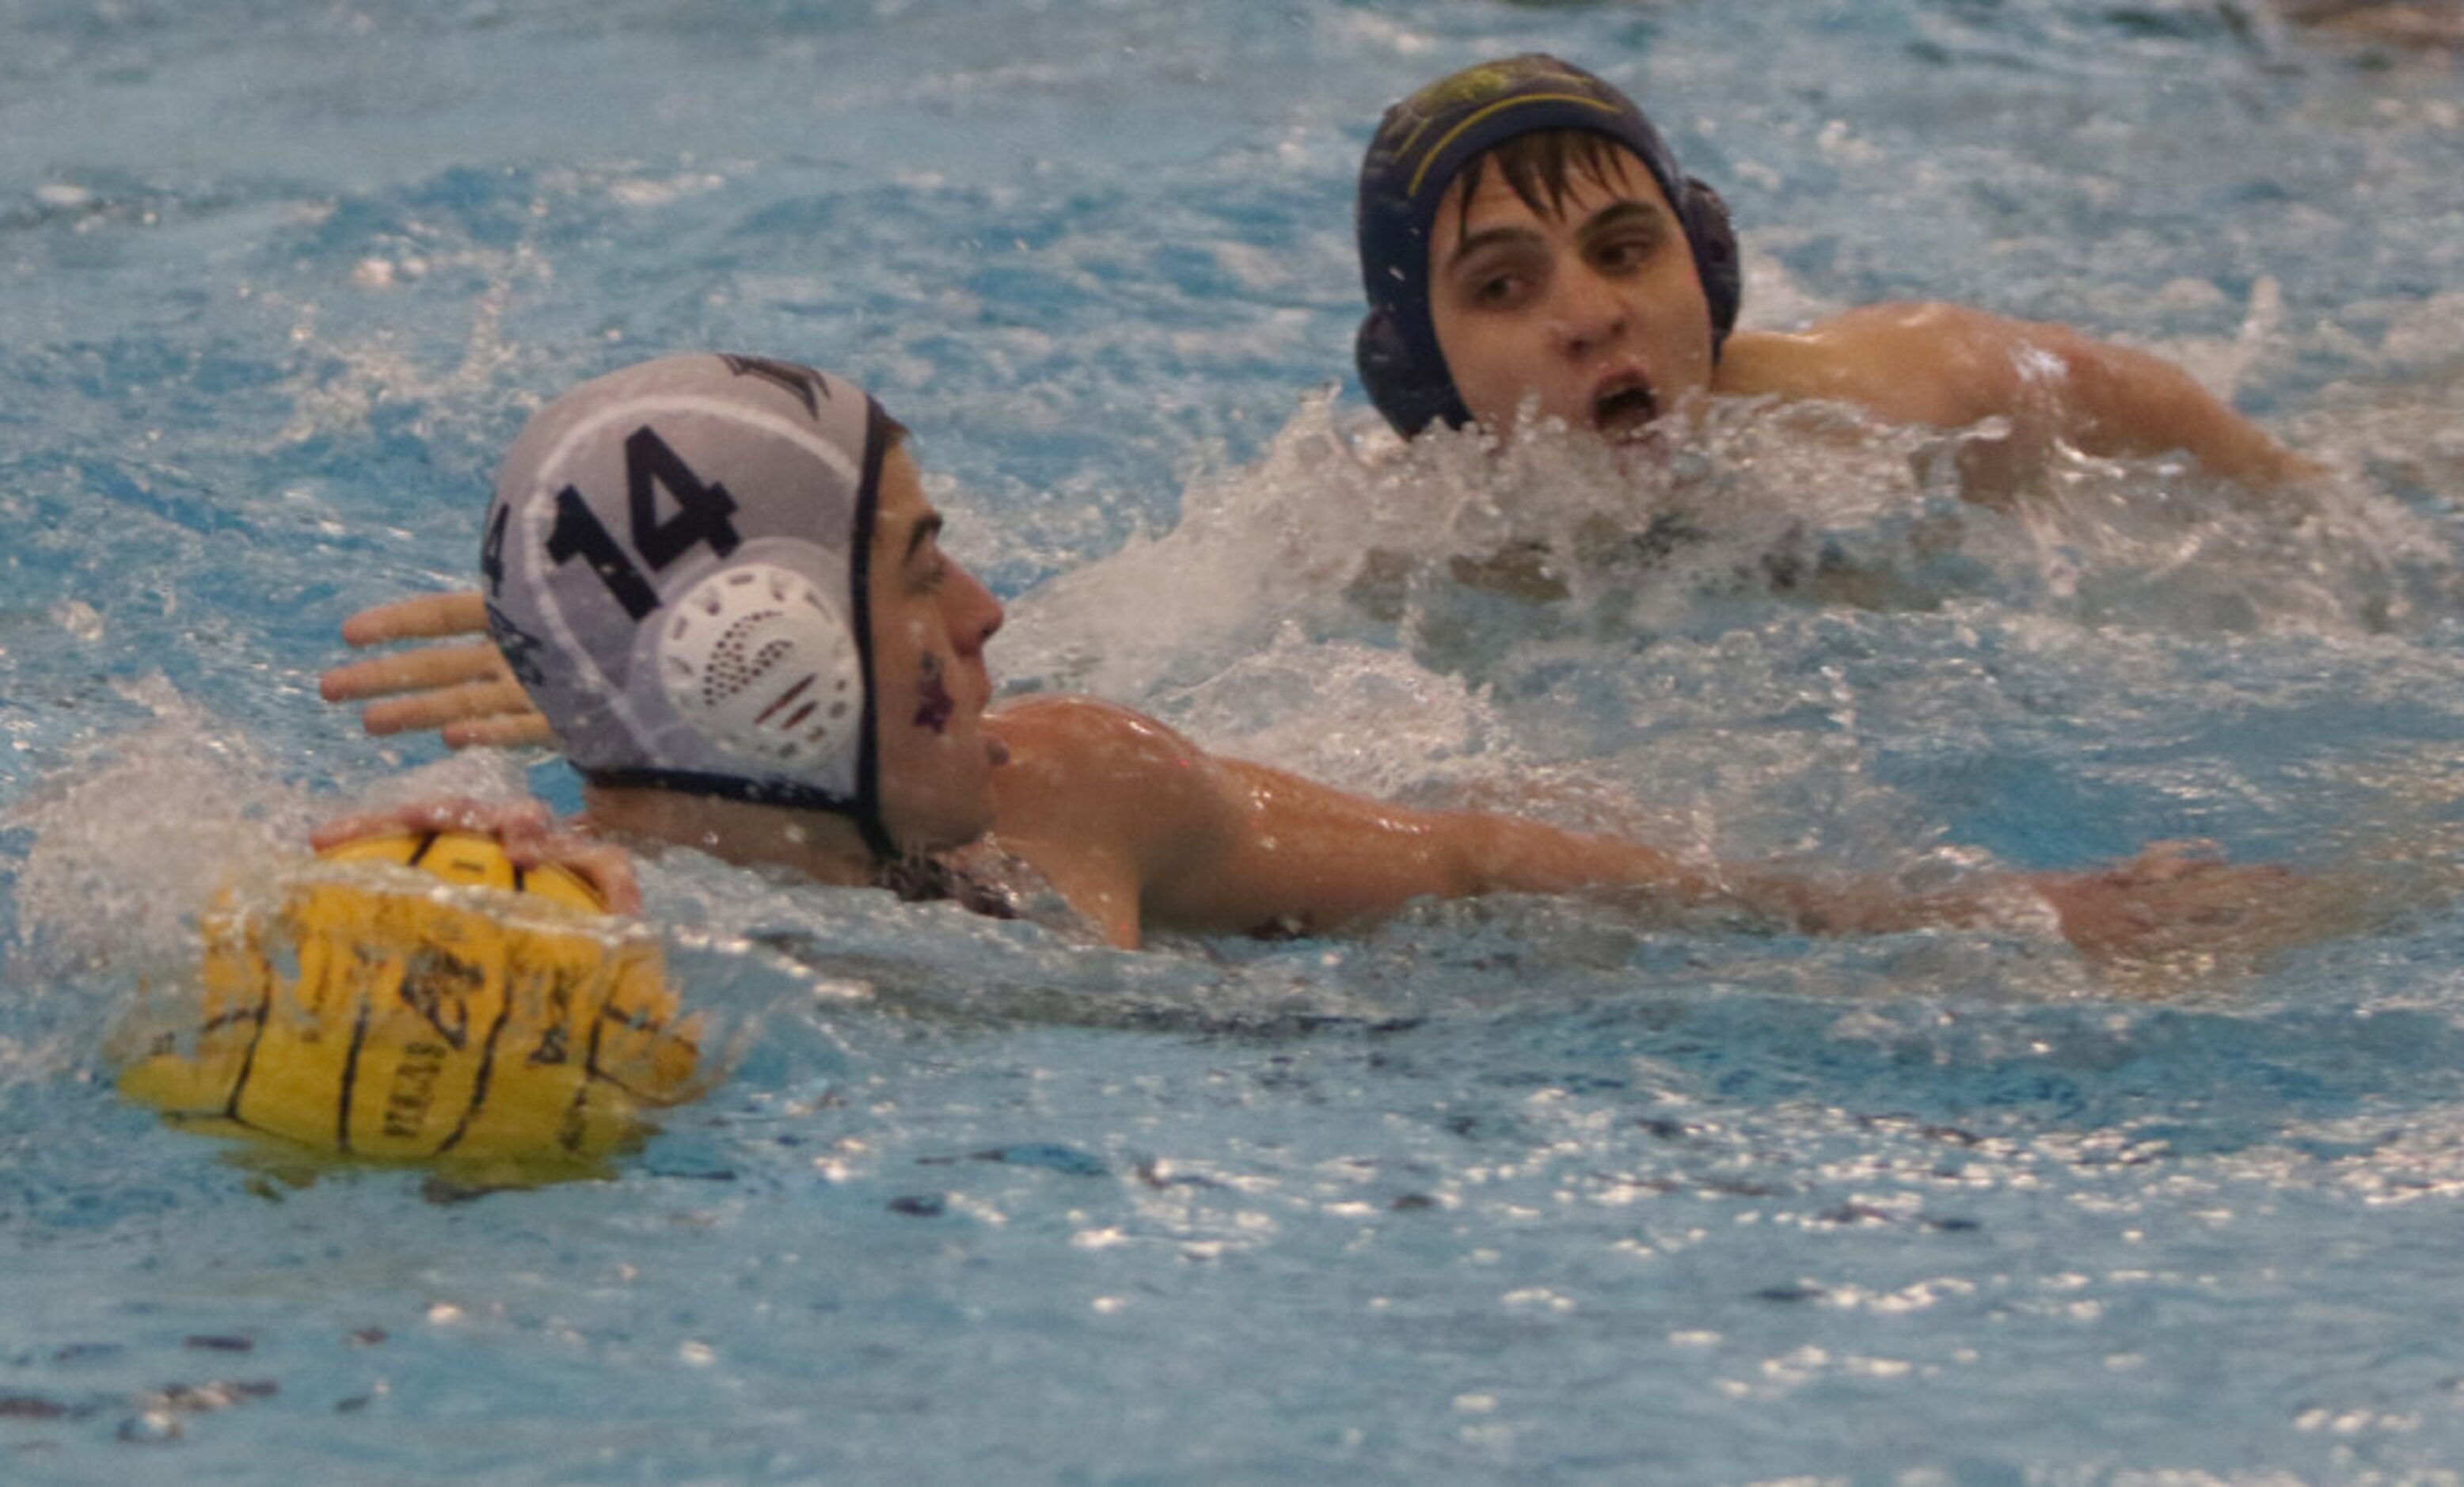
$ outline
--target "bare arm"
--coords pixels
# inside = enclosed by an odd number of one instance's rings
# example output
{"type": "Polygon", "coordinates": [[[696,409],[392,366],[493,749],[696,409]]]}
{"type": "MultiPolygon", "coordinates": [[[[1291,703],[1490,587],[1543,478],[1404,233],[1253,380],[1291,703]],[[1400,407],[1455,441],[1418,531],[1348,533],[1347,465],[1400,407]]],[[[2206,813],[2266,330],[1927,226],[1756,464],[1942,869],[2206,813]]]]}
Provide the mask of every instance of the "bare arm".
{"type": "Polygon", "coordinates": [[[2232,940],[2290,878],[2280,867],[2235,867],[2211,857],[2163,846],[2115,869],[2001,878],[1966,889],[1914,896],[1878,880],[1819,881],[1798,874],[1694,864],[1645,844],[1492,813],[1422,811],[1377,802],[1259,765],[1210,756],[1176,733],[1132,711],[1084,698],[1039,698],[1012,708],[993,720],[1012,758],[996,776],[998,838],[1035,864],[1117,945],[1135,946],[1145,927],[1208,934],[1276,929],[1313,933],[1394,912],[1412,900],[1499,893],[1597,893],[1666,908],[1732,907],[1814,934],[1878,933],[2007,920],[2013,906],[2039,906],[2084,956],[2099,961],[2133,960],[2232,940]]]}
{"type": "Polygon", "coordinates": [[[1010,762],[996,774],[996,836],[1034,864],[1116,944],[1135,946],[1145,927],[1206,933],[1280,929],[1310,933],[1391,913],[1418,897],[1450,898],[1507,891],[1551,893],[1612,886],[1692,903],[1718,896],[1712,880],[1654,848],[1617,838],[1580,835],[1502,814],[1421,811],[1375,801],[1259,765],[1215,757],[1152,719],[1090,698],[1035,698],[998,714],[992,724],[1010,750],[1010,762]]]}
{"type": "Polygon", "coordinates": [[[476,590],[418,597],[359,611],[344,621],[343,638],[356,648],[417,639],[445,640],[475,635],[481,639],[388,653],[331,667],[320,678],[320,693],[329,702],[368,701],[363,711],[363,727],[375,735],[436,729],[450,747],[554,745],[545,719],[536,711],[493,644],[486,640],[485,601],[476,590]]]}
{"type": "Polygon", "coordinates": [[[1519,817],[1470,811],[1422,811],[1368,799],[1259,765],[1226,760],[1219,763],[1232,823],[1211,854],[1171,882],[1155,906],[1162,914],[1210,929],[1277,928],[1310,933],[1391,913],[1415,898],[1455,898],[1499,893],[1558,894],[1606,888],[1675,908],[1719,902],[1727,894],[1713,875],[1648,845],[1619,838],[1574,833],[1519,817]]]}
{"type": "Polygon", "coordinates": [[[1847,402],[1894,423],[1955,429],[1999,416],[2013,425],[2013,476],[2024,476],[2055,439],[2097,456],[2140,456],[2185,450],[2211,473],[2262,491],[2317,475],[2321,468],[2286,448],[2214,397],[2181,368],[2155,356],[2099,340],[2058,324],[2016,320],[1948,303],[1881,304],[1854,311],[1797,334],[1743,333],[1733,339],[1720,367],[1718,392],[1847,402]]]}

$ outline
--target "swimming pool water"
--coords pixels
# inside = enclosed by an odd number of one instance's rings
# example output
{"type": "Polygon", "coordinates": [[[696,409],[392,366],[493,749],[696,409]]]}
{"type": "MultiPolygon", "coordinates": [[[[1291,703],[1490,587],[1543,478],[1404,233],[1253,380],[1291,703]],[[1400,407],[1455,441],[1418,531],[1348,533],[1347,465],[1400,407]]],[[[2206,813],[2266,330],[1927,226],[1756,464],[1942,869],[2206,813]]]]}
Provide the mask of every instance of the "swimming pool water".
{"type": "MultiPolygon", "coordinates": [[[[1174,0],[168,5],[0,1],[0,1480],[675,1481],[2445,1481],[2464,1468],[2455,1222],[2464,1192],[2456,503],[2464,492],[2464,118],[2455,58],[2305,33],[2254,3],[1174,0]],[[464,577],[494,456],[545,395],[627,360],[700,344],[805,358],[856,375],[916,429],[959,551],[1012,602],[995,661],[1013,687],[1090,686],[1223,749],[1415,799],[1489,798],[1697,846],[1925,881],[1995,867],[2078,867],[2187,835],[2338,887],[2338,933],[2119,983],[2026,926],[1836,943],[1546,902],[1431,907],[1356,937],[1100,951],[1038,928],[768,884],[685,857],[648,877],[690,995],[753,1039],[728,1082],[601,1181],[480,1193],[402,1171],[302,1172],[242,1161],[117,1099],[101,1048],[141,976],[175,975],[212,880],[434,752],[368,740],[313,692],[350,608],[464,577]],[[1724,419],[1661,482],[1611,483],[1566,448],[1385,458],[1345,369],[1358,297],[1348,230],[1352,171],[1383,102],[1472,58],[1541,47],[1633,86],[1745,229],[1750,324],[1911,295],[2065,320],[2172,354],[2343,473],[2299,520],[2156,462],[2076,466],[2023,513],[1961,506],[1929,448],[1882,436],[1855,447],[1724,419]],[[1457,582],[1450,561],[1641,506],[1679,509],[1705,536],[1673,555],[1587,557],[1545,603],[1457,582]]],[[[450,780],[573,794],[559,765],[448,765],[450,780]]]]}

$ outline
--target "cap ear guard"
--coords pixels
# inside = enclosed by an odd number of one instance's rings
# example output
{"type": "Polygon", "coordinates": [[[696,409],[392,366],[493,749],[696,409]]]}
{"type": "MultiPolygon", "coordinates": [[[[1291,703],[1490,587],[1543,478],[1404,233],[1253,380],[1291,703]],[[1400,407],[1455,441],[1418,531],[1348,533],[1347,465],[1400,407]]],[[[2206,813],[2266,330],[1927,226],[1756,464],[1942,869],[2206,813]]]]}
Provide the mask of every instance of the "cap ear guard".
{"type": "Polygon", "coordinates": [[[714,571],[677,599],[660,626],[656,666],[667,696],[676,711],[719,750],[772,770],[822,774],[862,745],[864,675],[859,645],[843,616],[812,583],[792,570],[765,562],[747,562],[714,571]]]}
{"type": "Polygon", "coordinates": [[[1355,339],[1355,362],[1362,384],[1375,406],[1393,427],[1410,438],[1440,422],[1458,428],[1470,421],[1470,415],[1440,355],[1439,365],[1431,366],[1412,353],[1392,316],[1382,309],[1371,311],[1362,322],[1355,339]]]}
{"type": "Polygon", "coordinates": [[[1709,311],[1715,362],[1739,316],[1742,296],[1742,266],[1730,215],[1718,192],[1699,178],[1686,175],[1680,208],[1709,311]]]}

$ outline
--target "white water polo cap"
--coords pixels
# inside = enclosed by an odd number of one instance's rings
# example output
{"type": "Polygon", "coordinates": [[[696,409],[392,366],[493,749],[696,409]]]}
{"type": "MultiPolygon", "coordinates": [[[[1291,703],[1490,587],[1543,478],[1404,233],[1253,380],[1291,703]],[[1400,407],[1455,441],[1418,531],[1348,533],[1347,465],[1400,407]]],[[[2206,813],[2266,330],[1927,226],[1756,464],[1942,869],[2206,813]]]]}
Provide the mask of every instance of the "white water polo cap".
{"type": "Polygon", "coordinates": [[[849,815],[878,856],[895,855],[878,812],[868,593],[868,558],[891,422],[859,386],[806,366],[760,358],[699,354],[664,358],[588,382],[558,398],[531,421],[501,466],[481,556],[491,634],[583,777],[597,784],[645,786],[849,815]]]}

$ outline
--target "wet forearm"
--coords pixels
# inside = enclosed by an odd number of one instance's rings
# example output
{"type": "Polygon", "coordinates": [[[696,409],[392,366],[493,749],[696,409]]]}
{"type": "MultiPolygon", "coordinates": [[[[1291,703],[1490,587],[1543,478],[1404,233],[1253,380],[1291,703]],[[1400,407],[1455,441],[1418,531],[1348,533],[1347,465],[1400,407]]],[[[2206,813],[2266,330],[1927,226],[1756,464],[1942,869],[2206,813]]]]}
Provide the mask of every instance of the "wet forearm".
{"type": "Polygon", "coordinates": [[[1794,874],[1756,870],[1731,874],[1724,881],[1735,904],[1773,917],[1805,933],[1823,935],[1888,934],[1922,929],[1958,928],[2005,923],[2043,915],[2047,907],[2027,879],[2001,877],[1917,893],[1873,877],[1828,882],[1794,874]]]}
{"type": "Polygon", "coordinates": [[[2085,452],[2100,456],[2138,456],[2180,450],[2190,453],[2208,472],[2253,487],[2274,486],[2315,475],[2321,467],[2295,453],[2207,390],[2184,369],[2156,356],[2066,333],[2058,334],[2052,348],[2067,369],[2058,399],[2064,439],[2085,452]]]}
{"type": "Polygon", "coordinates": [[[1689,908],[1719,901],[1725,891],[1716,874],[1683,863],[1666,852],[1622,838],[1576,833],[1516,818],[1465,814],[1443,818],[1454,849],[1446,856],[1454,897],[1500,893],[1572,893],[1589,890],[1628,890],[1689,908]]]}
{"type": "Polygon", "coordinates": [[[1730,910],[1813,935],[1885,934],[1922,929],[1969,927],[2040,918],[2050,910],[2035,880],[1998,875],[1929,891],[1913,891],[1877,877],[1824,879],[1790,870],[1685,863],[1666,853],[1624,839],[1573,834],[1525,821],[1489,820],[1476,828],[1477,850],[1463,870],[1463,892],[1593,893],[1663,908],[1730,910]]]}

